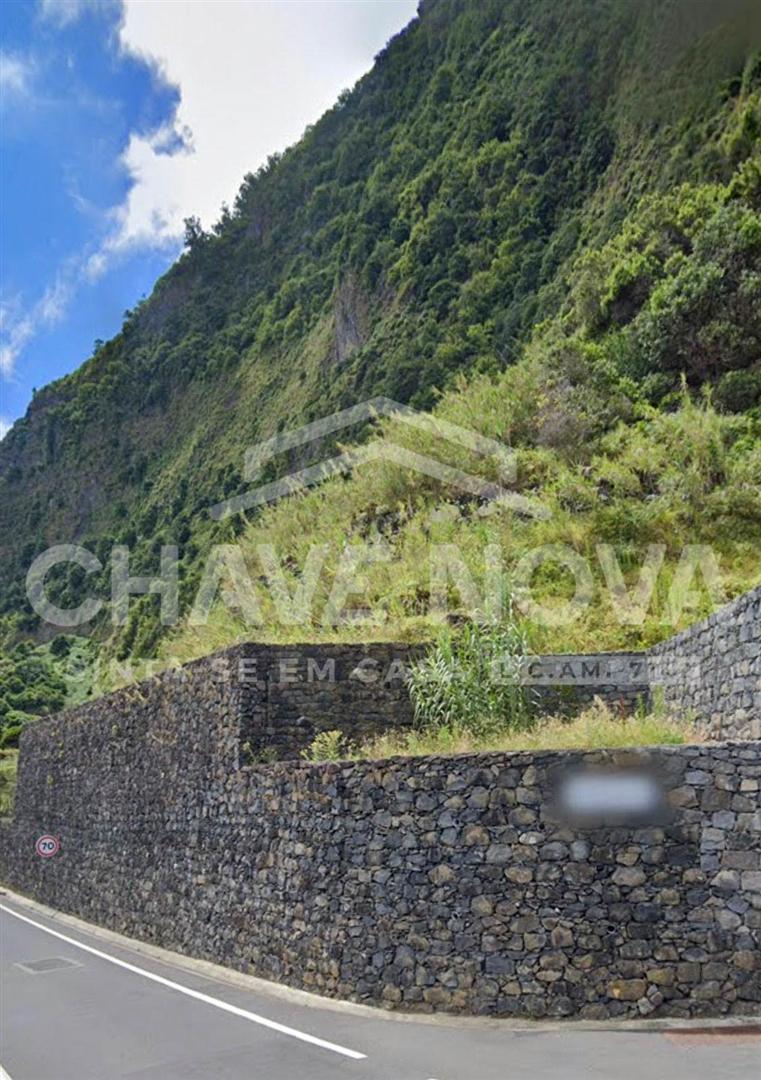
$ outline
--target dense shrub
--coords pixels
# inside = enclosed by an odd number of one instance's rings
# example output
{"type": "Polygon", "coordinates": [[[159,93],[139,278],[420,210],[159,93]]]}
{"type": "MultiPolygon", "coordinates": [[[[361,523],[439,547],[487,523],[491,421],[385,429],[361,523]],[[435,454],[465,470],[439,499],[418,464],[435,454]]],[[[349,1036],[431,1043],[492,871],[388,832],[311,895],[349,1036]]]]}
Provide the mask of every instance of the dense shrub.
{"type": "Polygon", "coordinates": [[[471,622],[459,632],[443,633],[425,658],[412,665],[409,675],[409,685],[416,725],[425,730],[446,729],[453,733],[468,733],[476,737],[483,737],[498,731],[527,724],[530,718],[530,694],[521,685],[522,668],[528,649],[526,636],[513,621],[492,626],[471,622]]]}

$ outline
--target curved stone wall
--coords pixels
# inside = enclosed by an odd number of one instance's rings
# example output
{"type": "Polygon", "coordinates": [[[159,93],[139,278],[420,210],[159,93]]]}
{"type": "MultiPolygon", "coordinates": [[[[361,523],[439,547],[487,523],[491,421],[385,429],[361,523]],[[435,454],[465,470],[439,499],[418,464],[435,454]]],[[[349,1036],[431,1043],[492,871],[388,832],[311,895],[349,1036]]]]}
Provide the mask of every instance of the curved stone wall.
{"type": "Polygon", "coordinates": [[[234,703],[199,665],[188,683],[172,695],[159,683],[116,714],[108,701],[93,703],[77,717],[40,722],[25,733],[16,818],[0,832],[2,875],[8,884],[44,902],[135,937],[319,993],[398,1008],[528,1017],[701,1016],[757,1012],[761,1001],[761,746],[755,742],[619,752],[492,754],[319,765],[291,762],[239,768],[234,703]],[[34,854],[34,840],[44,832],[60,836],[61,854],[45,861],[34,854]]]}
{"type": "MultiPolygon", "coordinates": [[[[297,759],[316,731],[338,727],[351,739],[412,722],[401,672],[410,649],[395,645],[282,647],[247,644],[31,726],[23,733],[14,821],[0,824],[0,874],[8,884],[51,905],[138,938],[327,995],[401,1008],[506,1016],[557,1017],[745,1015],[761,1008],[761,742],[738,742],[620,752],[498,754],[310,765],[297,759]],[[35,839],[45,832],[61,837],[61,853],[45,861],[34,854],[35,839]],[[252,765],[271,746],[284,761],[252,765]]],[[[580,702],[601,687],[611,699],[629,706],[651,684],[662,685],[671,704],[692,708],[714,735],[747,736],[759,730],[759,589],[650,653],[649,673],[637,654],[540,658],[532,677],[545,693],[580,702]]]]}

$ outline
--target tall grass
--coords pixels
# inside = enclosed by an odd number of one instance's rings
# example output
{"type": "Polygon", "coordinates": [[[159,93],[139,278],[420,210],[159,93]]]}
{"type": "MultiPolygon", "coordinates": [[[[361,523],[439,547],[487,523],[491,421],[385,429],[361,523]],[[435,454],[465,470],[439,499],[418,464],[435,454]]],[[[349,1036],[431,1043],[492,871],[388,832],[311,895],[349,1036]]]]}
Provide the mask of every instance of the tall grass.
{"type": "Polygon", "coordinates": [[[501,752],[611,749],[642,746],[675,745],[700,742],[704,736],[691,722],[657,708],[650,712],[639,712],[630,717],[623,717],[612,711],[606,703],[598,699],[574,719],[559,716],[543,718],[530,727],[505,729],[487,734],[476,735],[469,731],[444,725],[403,732],[391,732],[352,746],[341,739],[339,731],[331,733],[333,738],[313,747],[305,756],[309,761],[376,760],[399,756],[434,756],[484,752],[501,752]]]}
{"type": "Polygon", "coordinates": [[[420,731],[444,729],[481,738],[526,725],[530,722],[530,693],[521,683],[522,667],[529,647],[525,631],[513,620],[492,626],[469,622],[460,633],[444,632],[425,658],[412,665],[409,675],[409,690],[413,704],[416,727],[420,731]]]}
{"type": "MultiPolygon", "coordinates": [[[[592,602],[569,624],[536,621],[531,627],[532,643],[539,652],[644,648],[705,616],[724,598],[730,599],[761,581],[761,557],[756,540],[761,523],[761,444],[757,419],[719,414],[709,400],[693,401],[686,395],[667,412],[640,403],[630,420],[616,423],[572,452],[545,443],[546,393],[531,361],[525,359],[496,380],[477,378],[442,397],[436,414],[512,444],[517,450],[516,492],[541,503],[550,512],[545,519],[528,518],[497,504],[485,508],[476,500],[453,500],[452,492],[428,477],[406,471],[387,461],[364,465],[348,479],[334,480],[264,510],[248,527],[240,541],[261,602],[261,623],[247,626],[237,610],[218,603],[207,626],[184,626],[163,645],[163,656],[184,662],[242,639],[281,641],[388,640],[420,641],[435,638],[441,624],[431,610],[431,545],[455,544],[479,592],[486,588],[484,546],[493,545],[501,551],[506,582],[521,555],[542,545],[566,544],[585,559],[593,576],[592,602]],[[391,558],[371,564],[363,573],[367,588],[355,603],[373,613],[371,620],[332,625],[322,620],[341,554],[350,545],[372,543],[381,538],[391,558]],[[327,553],[309,618],[297,625],[282,623],[261,580],[268,576],[259,556],[260,544],[276,550],[285,585],[293,593],[299,586],[311,545],[323,545],[327,553]],[[626,589],[636,587],[650,544],[664,547],[664,559],[651,601],[639,621],[621,622],[598,556],[598,545],[613,545],[626,589]],[[709,544],[719,562],[724,595],[713,595],[698,576],[679,618],[672,618],[670,597],[684,545],[709,544]]],[[[496,466],[450,448],[427,432],[385,420],[381,432],[394,442],[493,480],[496,466]]],[[[564,601],[574,585],[563,567],[543,566],[532,581],[534,598],[549,608],[564,601]]],[[[454,618],[462,604],[454,586],[447,595],[454,618]]]]}

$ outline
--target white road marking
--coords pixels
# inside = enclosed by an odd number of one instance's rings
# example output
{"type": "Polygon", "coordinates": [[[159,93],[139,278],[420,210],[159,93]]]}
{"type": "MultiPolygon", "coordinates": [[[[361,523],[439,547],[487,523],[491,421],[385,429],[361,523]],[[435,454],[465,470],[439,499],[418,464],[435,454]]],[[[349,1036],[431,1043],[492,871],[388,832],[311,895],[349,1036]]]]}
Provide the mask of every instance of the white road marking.
{"type": "MultiPolygon", "coordinates": [[[[0,903],[0,909],[14,917],[73,946],[140,976],[199,1001],[272,1030],[299,1040],[356,1060],[367,1058],[364,1054],[276,1022],[260,1015],[187,987],[110,955],[50,928],[0,903]]],[[[0,1072],[0,1080],[11,1080],[6,1073],[0,1072]]]]}
{"type": "Polygon", "coordinates": [[[0,1063],[0,1080],[12,1080],[12,1079],[6,1069],[0,1063]]]}

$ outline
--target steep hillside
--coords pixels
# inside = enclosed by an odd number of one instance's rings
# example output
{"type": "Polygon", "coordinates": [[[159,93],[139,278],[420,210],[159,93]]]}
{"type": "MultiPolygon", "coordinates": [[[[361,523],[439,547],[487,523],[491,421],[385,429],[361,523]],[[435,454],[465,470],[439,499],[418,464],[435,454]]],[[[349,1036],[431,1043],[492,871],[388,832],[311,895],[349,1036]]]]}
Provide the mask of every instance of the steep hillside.
{"type": "MultiPolygon", "coordinates": [[[[155,569],[162,542],[182,546],[184,602],[193,595],[203,554],[213,540],[281,534],[299,505],[300,543],[326,528],[320,493],[249,522],[241,515],[215,524],[208,506],[242,490],[243,452],[251,443],[379,393],[427,409],[445,389],[444,412],[532,452],[522,486],[588,509],[590,544],[600,485],[613,492],[620,519],[605,522],[607,540],[642,545],[629,516],[664,481],[679,536],[699,537],[704,497],[737,485],[741,494],[711,525],[738,589],[754,571],[749,540],[758,508],[753,502],[761,332],[761,103],[761,8],[751,0],[426,0],[416,21],[386,47],[371,72],[293,147],[243,182],[238,197],[209,235],[188,223],[187,250],[124,324],[76,373],[42,390],[0,447],[2,611],[18,630],[43,634],[24,599],[24,575],[32,557],[50,544],[77,541],[104,558],[115,541],[132,547],[134,571],[155,569]],[[693,393],[710,384],[723,415],[708,419],[722,465],[679,502],[671,458],[650,481],[638,476],[621,424],[632,425],[647,456],[665,440],[689,450],[695,405],[673,412],[682,375],[693,393]]],[[[393,492],[331,504],[336,536],[351,538],[378,505],[394,516],[394,536],[413,535],[419,482],[397,478],[393,492]]],[[[152,655],[162,639],[154,599],[145,599],[108,646],[120,655],[152,655]]],[[[421,582],[413,581],[394,609],[402,621],[419,610],[421,582]]],[[[72,572],[57,583],[61,602],[75,603],[83,575],[72,572]]],[[[219,642],[206,635],[182,646],[190,654],[219,642]]],[[[688,452],[681,479],[700,471],[688,452]]],[[[107,575],[86,585],[107,594],[107,575]]],[[[93,629],[102,638],[112,633],[105,619],[93,629]]],[[[285,462],[277,460],[264,477],[279,475],[285,462]]],[[[223,623],[220,639],[240,630],[223,623]]]]}

